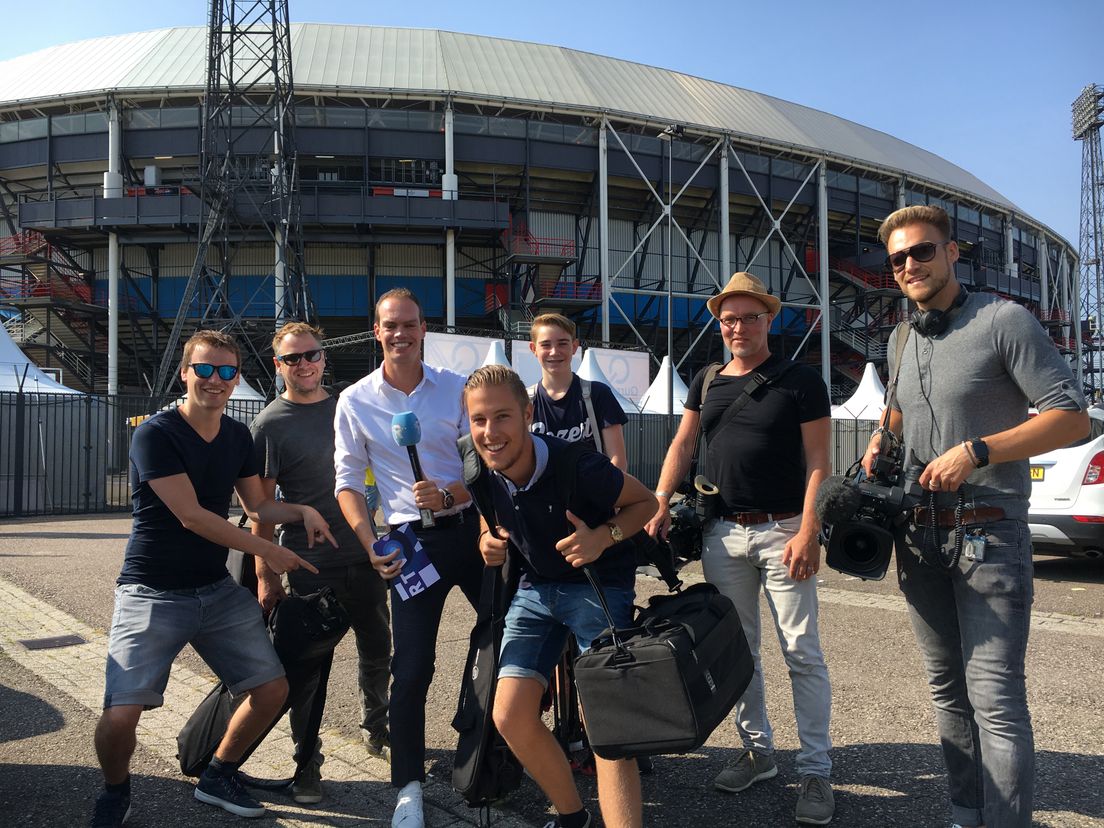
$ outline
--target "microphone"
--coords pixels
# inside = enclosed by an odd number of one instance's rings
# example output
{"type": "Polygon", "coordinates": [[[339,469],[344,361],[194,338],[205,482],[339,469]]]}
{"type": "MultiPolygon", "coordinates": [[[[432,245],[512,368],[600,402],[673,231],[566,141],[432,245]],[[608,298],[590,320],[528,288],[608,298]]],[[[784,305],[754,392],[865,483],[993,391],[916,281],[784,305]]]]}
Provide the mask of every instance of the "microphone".
{"type": "MultiPolygon", "coordinates": [[[[415,482],[420,482],[425,480],[417,450],[417,444],[421,438],[420,424],[416,415],[411,411],[394,414],[392,420],[392,435],[397,445],[407,448],[415,482]]],[[[423,507],[420,511],[422,526],[426,528],[433,527],[435,523],[432,511],[423,507]]]]}
{"type": "Polygon", "coordinates": [[[862,493],[847,477],[835,475],[827,478],[818,490],[815,501],[815,514],[822,524],[832,524],[841,523],[851,519],[862,504],[862,493]]]}

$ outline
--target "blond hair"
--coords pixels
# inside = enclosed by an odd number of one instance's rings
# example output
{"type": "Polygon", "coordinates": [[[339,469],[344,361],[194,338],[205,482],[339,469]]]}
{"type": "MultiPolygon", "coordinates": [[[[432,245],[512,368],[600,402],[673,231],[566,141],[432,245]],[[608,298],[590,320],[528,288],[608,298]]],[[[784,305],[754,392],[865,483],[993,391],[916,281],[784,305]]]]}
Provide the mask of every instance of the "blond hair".
{"type": "Polygon", "coordinates": [[[237,365],[241,366],[241,354],[240,349],[233,337],[223,332],[214,330],[198,330],[185,342],[180,368],[181,373],[186,372],[191,362],[191,357],[196,347],[200,345],[226,350],[234,354],[237,365]]]}
{"type": "Polygon", "coordinates": [[[505,387],[512,392],[524,411],[530,402],[529,394],[519,375],[508,366],[493,364],[480,367],[471,374],[464,385],[463,394],[465,401],[469,392],[480,388],[491,387],[505,387]]]}
{"type": "Polygon", "coordinates": [[[290,336],[309,335],[313,337],[321,344],[323,337],[323,332],[321,328],[313,326],[308,323],[299,321],[293,321],[285,324],[275,333],[272,342],[272,349],[274,354],[278,354],[279,348],[282,341],[285,337],[290,336]]]}
{"type": "Polygon", "coordinates": [[[909,225],[921,223],[930,225],[936,228],[942,237],[943,241],[951,241],[951,225],[949,217],[945,210],[939,207],[924,205],[914,205],[899,209],[890,214],[881,224],[878,231],[878,237],[883,245],[887,244],[889,236],[896,230],[909,225]]]}
{"type": "Polygon", "coordinates": [[[576,339],[576,334],[577,328],[575,323],[564,315],[556,313],[545,313],[539,315],[532,320],[530,333],[531,335],[531,341],[535,342],[537,328],[543,326],[555,326],[560,328],[566,332],[572,340],[576,339]]]}

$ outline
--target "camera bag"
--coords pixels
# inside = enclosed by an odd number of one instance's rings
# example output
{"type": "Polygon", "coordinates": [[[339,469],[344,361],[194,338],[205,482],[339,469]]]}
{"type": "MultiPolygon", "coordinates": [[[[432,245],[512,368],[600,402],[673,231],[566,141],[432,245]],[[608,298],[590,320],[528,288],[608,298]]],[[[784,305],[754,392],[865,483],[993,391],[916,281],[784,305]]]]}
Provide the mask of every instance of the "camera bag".
{"type": "MultiPolygon", "coordinates": [[[[701,582],[674,594],[651,597],[647,607],[639,610],[632,628],[617,630],[612,623],[575,662],[575,676],[592,750],[600,757],[612,759],[659,754],[685,753],[699,748],[732,709],[750,683],[755,666],[734,605],[711,584],[701,582]]],[[[586,567],[587,574],[609,619],[605,599],[598,581],[586,567]]]]}

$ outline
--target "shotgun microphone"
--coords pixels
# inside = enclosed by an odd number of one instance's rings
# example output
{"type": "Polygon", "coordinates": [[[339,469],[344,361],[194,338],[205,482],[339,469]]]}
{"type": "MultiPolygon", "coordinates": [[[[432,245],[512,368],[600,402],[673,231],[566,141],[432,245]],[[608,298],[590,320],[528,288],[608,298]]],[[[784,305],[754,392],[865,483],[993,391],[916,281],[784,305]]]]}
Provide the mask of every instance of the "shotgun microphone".
{"type": "MultiPolygon", "coordinates": [[[[411,411],[393,414],[392,423],[392,435],[397,445],[407,448],[415,482],[420,482],[426,479],[421,466],[417,450],[417,445],[421,438],[420,424],[416,415],[411,411]]],[[[421,508],[420,513],[423,528],[429,528],[435,525],[433,513],[431,509],[421,508]]]]}

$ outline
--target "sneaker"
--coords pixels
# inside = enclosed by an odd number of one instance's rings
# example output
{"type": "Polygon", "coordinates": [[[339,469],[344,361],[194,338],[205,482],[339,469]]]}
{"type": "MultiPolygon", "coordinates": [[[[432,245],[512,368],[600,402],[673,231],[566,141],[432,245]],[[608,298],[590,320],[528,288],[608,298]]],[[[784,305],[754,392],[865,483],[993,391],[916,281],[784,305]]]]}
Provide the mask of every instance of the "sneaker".
{"type": "Polygon", "coordinates": [[[367,753],[371,756],[390,762],[390,747],[389,734],[386,730],[376,734],[372,734],[362,731],[362,738],[366,748],[367,753]]]}
{"type": "Polygon", "coordinates": [[[311,762],[303,768],[293,781],[291,787],[292,798],[297,804],[316,804],[323,800],[320,767],[316,762],[311,762]]]}
{"type": "Polygon", "coordinates": [[[201,777],[194,791],[194,796],[198,801],[219,807],[233,814],[244,817],[259,817],[265,815],[265,808],[246,791],[236,773],[215,775],[206,770],[201,777]]]}
{"type": "Polygon", "coordinates": [[[747,750],[735,764],[724,769],[714,780],[714,787],[719,790],[732,793],[740,792],[750,787],[755,783],[769,779],[777,775],[778,769],[772,757],[747,750]]]}
{"type": "Polygon", "coordinates": [[[97,798],[91,823],[92,828],[116,828],[124,823],[130,815],[130,804],[131,800],[129,794],[115,794],[103,789],[97,798]]]}
{"type": "MultiPolygon", "coordinates": [[[[559,819],[548,821],[542,828],[562,828],[559,819]]],[[[592,828],[593,824],[593,816],[588,810],[586,821],[582,827],[583,828],[592,828]]]]}
{"type": "Polygon", "coordinates": [[[391,824],[393,828],[425,828],[422,794],[421,786],[416,783],[410,783],[400,791],[391,824]]]}
{"type": "Polygon", "coordinates": [[[826,825],[832,820],[834,813],[834,796],[829,780],[820,776],[810,775],[802,778],[799,785],[799,790],[795,814],[796,822],[804,824],[821,825],[826,825]]]}

